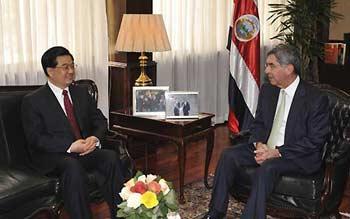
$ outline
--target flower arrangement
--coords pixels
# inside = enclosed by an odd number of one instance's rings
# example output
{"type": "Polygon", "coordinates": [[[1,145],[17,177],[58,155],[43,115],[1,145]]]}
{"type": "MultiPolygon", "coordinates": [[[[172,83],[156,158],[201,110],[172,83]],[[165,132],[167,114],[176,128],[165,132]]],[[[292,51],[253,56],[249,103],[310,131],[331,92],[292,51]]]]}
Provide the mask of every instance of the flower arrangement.
{"type": "Polygon", "coordinates": [[[178,209],[178,203],[176,197],[176,195],[171,183],[166,181],[160,177],[152,174],[144,175],[142,172],[138,171],[134,177],[124,184],[124,186],[119,194],[124,202],[118,205],[119,209],[116,216],[129,219],[154,219],[161,218],[176,219],[180,219],[180,216],[176,213],[178,209]]]}

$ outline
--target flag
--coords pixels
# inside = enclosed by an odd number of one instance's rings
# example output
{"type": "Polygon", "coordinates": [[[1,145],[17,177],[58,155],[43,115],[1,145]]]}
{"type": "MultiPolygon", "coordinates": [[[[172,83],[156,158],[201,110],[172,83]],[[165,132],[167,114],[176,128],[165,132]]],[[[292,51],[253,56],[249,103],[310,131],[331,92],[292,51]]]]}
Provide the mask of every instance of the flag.
{"type": "Polygon", "coordinates": [[[258,99],[260,83],[260,26],[258,13],[257,2],[253,0],[234,0],[234,9],[232,26],[230,27],[229,36],[228,48],[230,51],[230,66],[229,89],[229,108],[228,126],[231,132],[236,133],[240,131],[248,129],[254,118],[258,99]]]}

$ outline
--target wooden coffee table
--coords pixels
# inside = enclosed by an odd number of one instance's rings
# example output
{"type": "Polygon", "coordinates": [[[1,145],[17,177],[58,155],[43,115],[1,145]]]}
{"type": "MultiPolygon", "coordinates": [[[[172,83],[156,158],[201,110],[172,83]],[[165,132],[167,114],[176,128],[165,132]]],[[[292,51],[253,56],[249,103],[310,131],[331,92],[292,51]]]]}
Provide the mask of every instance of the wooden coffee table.
{"type": "MultiPolygon", "coordinates": [[[[202,139],[206,139],[207,143],[205,165],[204,182],[206,187],[209,188],[208,181],[208,171],[211,157],[214,145],[214,128],[211,121],[215,114],[205,113],[200,113],[198,118],[194,119],[184,119],[178,120],[162,119],[134,116],[129,112],[111,112],[110,114],[110,119],[111,129],[122,133],[132,137],[150,140],[165,140],[173,142],[177,147],[178,154],[179,180],[179,200],[181,203],[185,202],[183,186],[184,187],[185,166],[186,158],[186,146],[189,142],[202,139]]],[[[145,161],[149,160],[147,156],[145,161]]],[[[148,156],[148,154],[144,155],[148,156]]]]}

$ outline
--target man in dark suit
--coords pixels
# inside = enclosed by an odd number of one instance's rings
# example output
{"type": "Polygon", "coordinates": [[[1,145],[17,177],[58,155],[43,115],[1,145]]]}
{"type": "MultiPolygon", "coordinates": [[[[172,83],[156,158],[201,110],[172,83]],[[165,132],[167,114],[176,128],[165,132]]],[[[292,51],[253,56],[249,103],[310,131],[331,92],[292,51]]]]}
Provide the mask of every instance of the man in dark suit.
{"type": "Polygon", "coordinates": [[[72,85],[75,75],[75,67],[74,58],[68,50],[62,47],[52,47],[43,54],[41,61],[45,73],[48,78],[47,84],[24,97],[22,108],[23,125],[35,167],[41,172],[45,174],[55,175],[59,177],[65,208],[73,219],[87,219],[92,217],[89,206],[87,171],[94,171],[101,191],[111,210],[111,217],[115,219],[116,205],[121,201],[118,193],[121,189],[123,181],[120,162],[115,152],[110,150],[101,149],[101,144],[107,130],[107,121],[86,89],[72,85]]]}
{"type": "Polygon", "coordinates": [[[184,116],[188,116],[189,115],[190,107],[190,103],[188,101],[184,101],[183,104],[183,114],[184,116]]]}
{"type": "Polygon", "coordinates": [[[256,167],[255,174],[252,180],[251,192],[241,218],[252,219],[259,219],[266,218],[266,201],[273,190],[276,181],[281,175],[293,173],[310,174],[319,170],[321,166],[322,152],[325,141],[329,131],[329,124],[328,99],[316,88],[308,84],[299,78],[300,66],[300,59],[297,51],[292,47],[285,45],[279,45],[268,53],[265,67],[265,71],[270,83],[261,87],[255,119],[250,130],[251,136],[248,144],[241,144],[226,149],[222,153],[216,170],[209,213],[205,218],[223,218],[227,210],[230,189],[232,189],[235,180],[239,180],[237,174],[241,166],[251,166],[256,167]]]}

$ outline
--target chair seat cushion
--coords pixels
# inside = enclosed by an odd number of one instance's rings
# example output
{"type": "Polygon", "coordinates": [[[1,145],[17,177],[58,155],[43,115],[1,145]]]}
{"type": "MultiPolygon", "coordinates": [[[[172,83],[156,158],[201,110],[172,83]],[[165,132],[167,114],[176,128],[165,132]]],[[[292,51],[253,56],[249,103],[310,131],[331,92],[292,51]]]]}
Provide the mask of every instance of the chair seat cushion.
{"type": "MultiPolygon", "coordinates": [[[[287,196],[291,196],[300,198],[305,199],[319,199],[321,195],[323,182],[323,171],[320,171],[314,174],[306,176],[304,175],[288,175],[282,176],[280,180],[277,183],[274,190],[274,194],[277,194],[287,196]]],[[[238,188],[244,188],[244,190],[249,191],[251,184],[251,179],[253,179],[255,170],[257,168],[251,167],[245,167],[240,170],[239,177],[236,183],[238,188]]]]}
{"type": "Polygon", "coordinates": [[[19,169],[4,167],[0,167],[0,214],[13,210],[12,209],[16,206],[22,203],[29,203],[35,200],[35,198],[39,198],[51,196],[55,196],[55,190],[56,180],[34,174],[29,171],[17,170],[19,169]]]}

